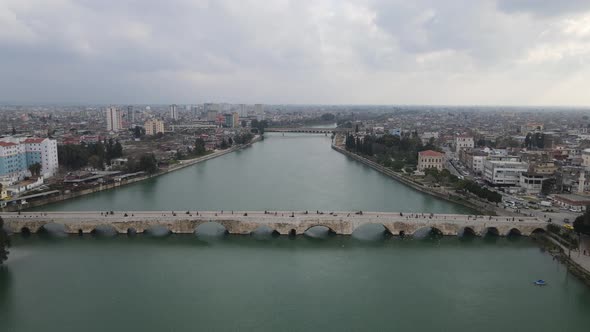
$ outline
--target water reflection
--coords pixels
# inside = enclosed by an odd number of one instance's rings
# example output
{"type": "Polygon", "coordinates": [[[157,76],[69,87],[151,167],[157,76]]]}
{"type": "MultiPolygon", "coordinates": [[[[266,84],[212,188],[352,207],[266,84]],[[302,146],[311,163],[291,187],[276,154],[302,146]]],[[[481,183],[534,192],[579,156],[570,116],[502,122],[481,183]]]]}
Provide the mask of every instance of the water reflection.
{"type": "Polygon", "coordinates": [[[198,237],[205,238],[219,238],[223,237],[228,234],[227,230],[224,226],[219,223],[215,222],[206,222],[201,224],[195,229],[195,233],[198,237]]]}
{"type": "Polygon", "coordinates": [[[315,239],[325,239],[334,235],[335,235],[335,232],[328,227],[324,226],[313,226],[304,232],[304,236],[315,239]]]}
{"type": "Polygon", "coordinates": [[[365,224],[355,229],[352,234],[352,237],[359,240],[368,241],[373,241],[382,240],[391,237],[391,232],[384,226],[380,224],[365,224]]]}

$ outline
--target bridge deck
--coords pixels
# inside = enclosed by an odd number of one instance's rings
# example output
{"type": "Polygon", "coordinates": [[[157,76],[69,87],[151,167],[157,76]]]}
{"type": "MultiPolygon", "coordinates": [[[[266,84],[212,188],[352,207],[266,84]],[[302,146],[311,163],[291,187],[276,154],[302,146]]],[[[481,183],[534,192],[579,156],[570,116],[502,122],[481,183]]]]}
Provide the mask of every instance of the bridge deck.
{"type": "Polygon", "coordinates": [[[547,223],[534,217],[519,217],[475,216],[451,214],[438,214],[379,212],[365,212],[361,215],[354,212],[337,212],[318,214],[314,211],[305,212],[275,211],[266,213],[262,211],[187,211],[150,211],[118,211],[111,215],[105,212],[92,211],[88,212],[40,212],[4,213],[0,214],[11,232],[20,232],[24,226],[34,233],[46,223],[63,224],[69,233],[89,233],[98,226],[109,225],[113,227],[120,233],[126,233],[130,227],[140,232],[157,225],[166,227],[174,233],[192,233],[198,225],[212,220],[223,225],[231,234],[248,234],[257,228],[264,225],[276,230],[281,234],[289,234],[293,231],[297,234],[301,234],[311,227],[320,225],[328,227],[338,234],[350,235],[355,229],[366,224],[380,224],[395,235],[402,233],[410,235],[422,228],[429,227],[438,228],[444,235],[456,235],[461,233],[464,228],[470,228],[475,234],[483,234],[493,228],[499,235],[506,235],[514,228],[524,235],[529,235],[538,229],[545,230],[547,223]]]}

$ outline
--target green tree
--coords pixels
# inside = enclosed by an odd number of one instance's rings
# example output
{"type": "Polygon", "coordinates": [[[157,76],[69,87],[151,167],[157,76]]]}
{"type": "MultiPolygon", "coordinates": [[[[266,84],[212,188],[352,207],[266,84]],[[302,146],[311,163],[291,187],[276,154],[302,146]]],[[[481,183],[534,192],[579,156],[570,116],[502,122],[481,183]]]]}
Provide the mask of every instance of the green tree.
{"type": "Polygon", "coordinates": [[[573,223],[574,231],[578,233],[582,233],[588,235],[590,235],[590,206],[587,206],[586,209],[585,213],[577,217],[573,223]]]}
{"type": "Polygon", "coordinates": [[[8,249],[10,246],[10,239],[8,235],[8,234],[4,228],[4,222],[1,216],[0,219],[0,266],[7,258],[9,253],[8,249]]]}
{"type": "Polygon", "coordinates": [[[197,156],[201,156],[205,154],[206,153],[205,142],[202,138],[198,138],[195,140],[194,149],[194,154],[197,156]]]}
{"type": "Polygon", "coordinates": [[[146,130],[141,130],[143,129],[139,126],[135,126],[133,132],[133,134],[135,138],[139,138],[144,135],[145,131],[146,130]]]}
{"type": "Polygon", "coordinates": [[[39,163],[34,163],[30,165],[29,165],[28,169],[30,172],[32,176],[38,177],[41,175],[42,165],[39,163]]]}
{"type": "Polygon", "coordinates": [[[154,154],[152,153],[153,154],[148,154],[142,155],[139,161],[138,167],[140,171],[144,171],[150,174],[155,174],[158,170],[158,168],[157,161],[154,154]]]}

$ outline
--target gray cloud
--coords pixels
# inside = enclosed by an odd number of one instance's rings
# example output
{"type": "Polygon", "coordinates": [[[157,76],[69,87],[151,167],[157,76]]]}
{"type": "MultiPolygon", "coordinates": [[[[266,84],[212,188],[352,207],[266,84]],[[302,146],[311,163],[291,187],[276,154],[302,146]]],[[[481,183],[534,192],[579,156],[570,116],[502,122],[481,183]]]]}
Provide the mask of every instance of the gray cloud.
{"type": "Polygon", "coordinates": [[[561,15],[571,13],[582,12],[590,10],[590,2],[586,0],[506,0],[498,0],[497,3],[500,10],[509,13],[529,13],[544,16],[548,16],[561,15]]]}
{"type": "Polygon", "coordinates": [[[560,6],[556,2],[520,1],[418,0],[414,1],[388,0],[309,0],[287,1],[175,0],[166,2],[151,0],[66,0],[56,3],[34,0],[5,0],[0,7],[0,100],[21,102],[192,103],[214,100],[237,102],[293,103],[540,104],[587,104],[590,100],[583,88],[587,83],[590,46],[590,9],[581,2],[572,1],[560,6]]]}

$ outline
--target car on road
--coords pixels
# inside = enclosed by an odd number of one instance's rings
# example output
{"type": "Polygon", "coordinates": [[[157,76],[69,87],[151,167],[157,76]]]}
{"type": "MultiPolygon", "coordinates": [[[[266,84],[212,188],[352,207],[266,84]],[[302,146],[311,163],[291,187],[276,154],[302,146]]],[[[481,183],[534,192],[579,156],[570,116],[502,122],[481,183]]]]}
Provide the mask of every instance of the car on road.
{"type": "Polygon", "coordinates": [[[569,224],[569,222],[570,222],[568,218],[564,218],[563,222],[567,224],[569,224]]]}

